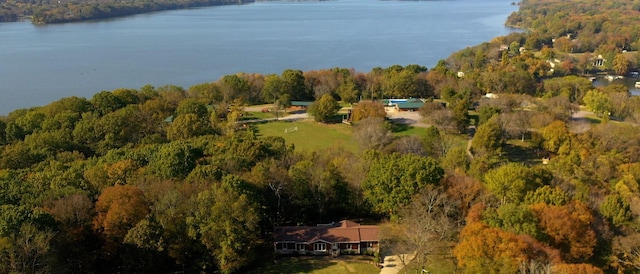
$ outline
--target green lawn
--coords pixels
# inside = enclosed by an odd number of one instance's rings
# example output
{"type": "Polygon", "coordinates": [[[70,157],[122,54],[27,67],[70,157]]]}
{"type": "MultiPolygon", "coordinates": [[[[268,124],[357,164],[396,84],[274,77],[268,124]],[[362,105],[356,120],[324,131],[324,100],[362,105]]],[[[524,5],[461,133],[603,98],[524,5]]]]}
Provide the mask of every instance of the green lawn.
{"type": "Polygon", "coordinates": [[[292,257],[290,258],[283,258],[258,269],[253,270],[248,273],[271,273],[276,274],[284,273],[291,274],[302,273],[325,274],[345,274],[349,273],[368,274],[376,274],[381,271],[371,263],[371,259],[366,257],[355,257],[351,258],[341,257],[337,259],[331,259],[327,257],[292,257]]]}
{"type": "Polygon", "coordinates": [[[298,121],[294,122],[278,121],[273,122],[251,124],[252,128],[256,131],[259,136],[281,136],[290,144],[294,144],[297,150],[312,151],[337,146],[354,152],[358,150],[358,145],[352,138],[352,130],[350,126],[343,124],[323,124],[312,121],[298,121]]]}
{"type": "Polygon", "coordinates": [[[393,122],[391,131],[392,131],[394,137],[406,136],[415,135],[421,137],[426,135],[426,130],[428,129],[421,127],[413,127],[413,126],[396,123],[394,123],[393,122]]]}
{"type": "MultiPolygon", "coordinates": [[[[429,255],[426,265],[421,266],[430,273],[439,274],[452,274],[458,272],[454,262],[453,257],[449,256],[441,255],[429,255]]],[[[422,273],[422,268],[418,265],[416,261],[412,261],[407,267],[407,273],[422,273]]],[[[399,272],[404,274],[404,269],[399,272]]]]}
{"type": "MultiPolygon", "coordinates": [[[[275,118],[275,113],[271,112],[244,112],[244,114],[241,119],[242,120],[257,120],[262,119],[275,118]]],[[[285,112],[280,112],[280,117],[283,117],[287,115],[285,112]]]]}

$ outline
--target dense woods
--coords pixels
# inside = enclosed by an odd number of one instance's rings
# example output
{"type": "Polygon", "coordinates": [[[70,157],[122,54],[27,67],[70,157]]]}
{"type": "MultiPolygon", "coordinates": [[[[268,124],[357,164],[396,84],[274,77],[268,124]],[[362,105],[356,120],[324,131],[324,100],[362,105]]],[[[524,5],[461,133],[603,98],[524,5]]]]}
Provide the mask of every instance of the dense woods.
{"type": "Polygon", "coordinates": [[[551,1],[523,1],[519,12],[511,16],[508,23],[529,29],[457,52],[431,69],[417,65],[376,68],[367,73],[340,68],[313,71],[285,70],[280,75],[238,74],[185,88],[175,86],[147,87],[99,92],[89,99],[74,97],[63,98],[45,106],[16,110],[0,120],[0,271],[33,273],[140,272],[243,272],[273,259],[272,232],[274,226],[326,223],[348,218],[384,224],[384,252],[416,251],[417,266],[428,266],[437,258],[455,262],[458,271],[470,273],[636,273],[640,266],[640,222],[640,100],[621,84],[595,88],[585,74],[601,72],[623,75],[638,68],[637,41],[634,19],[616,20],[639,15],[635,2],[551,1]],[[337,146],[312,151],[291,145],[281,137],[263,136],[253,126],[242,123],[247,105],[270,103],[277,112],[298,100],[315,101],[310,110],[317,123],[330,123],[340,104],[353,103],[351,133],[360,150],[353,151],[337,146]],[[404,136],[391,133],[398,125],[386,120],[381,98],[424,98],[426,102],[419,112],[430,126],[419,134],[404,136]],[[595,33],[589,23],[604,20],[595,33]],[[627,36],[621,44],[611,38],[627,36]]]}

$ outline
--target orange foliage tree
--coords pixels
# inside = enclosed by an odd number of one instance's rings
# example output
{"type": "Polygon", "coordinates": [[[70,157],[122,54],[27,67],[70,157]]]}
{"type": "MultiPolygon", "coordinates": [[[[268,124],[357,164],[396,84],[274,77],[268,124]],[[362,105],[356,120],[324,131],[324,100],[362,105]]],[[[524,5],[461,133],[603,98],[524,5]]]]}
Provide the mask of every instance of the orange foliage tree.
{"type": "Polygon", "coordinates": [[[552,245],[561,250],[565,260],[574,262],[589,259],[593,254],[594,248],[596,244],[596,236],[591,227],[593,217],[587,206],[583,203],[579,201],[575,201],[563,206],[556,206],[544,204],[538,204],[530,206],[534,213],[540,221],[539,225],[542,229],[550,238],[552,245]]]}
{"type": "Polygon", "coordinates": [[[589,264],[559,264],[552,266],[551,273],[562,274],[571,274],[575,273],[588,274],[601,274],[605,273],[599,268],[589,264]]]}
{"type": "Polygon", "coordinates": [[[99,197],[95,205],[95,209],[97,214],[93,221],[93,225],[94,229],[105,237],[107,244],[117,244],[122,242],[129,230],[133,227],[149,213],[149,207],[143,193],[138,187],[127,185],[118,185],[105,188],[99,197]]]}
{"type": "Polygon", "coordinates": [[[454,249],[453,254],[457,258],[459,266],[465,268],[465,272],[470,273],[516,273],[520,264],[527,261],[526,250],[528,246],[525,242],[513,234],[509,233],[497,228],[492,228],[480,222],[476,222],[467,224],[460,234],[460,241],[454,249]]]}
{"type": "Polygon", "coordinates": [[[470,209],[466,219],[467,224],[461,232],[459,242],[455,247],[452,254],[457,258],[459,266],[464,268],[466,273],[513,273],[517,272],[519,265],[527,261],[527,252],[528,244],[524,241],[515,235],[497,228],[492,228],[480,221],[481,213],[484,209],[484,205],[480,204],[476,204],[470,209]]]}

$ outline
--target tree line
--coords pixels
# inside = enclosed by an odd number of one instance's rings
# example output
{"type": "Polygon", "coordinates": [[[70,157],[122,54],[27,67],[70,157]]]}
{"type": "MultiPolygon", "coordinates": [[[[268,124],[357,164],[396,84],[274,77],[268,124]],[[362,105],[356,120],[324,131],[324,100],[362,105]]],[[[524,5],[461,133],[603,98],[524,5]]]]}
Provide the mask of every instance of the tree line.
{"type": "Polygon", "coordinates": [[[16,1],[4,1],[0,2],[0,22],[9,22],[18,20],[19,18],[28,17],[35,24],[43,24],[60,23],[118,17],[157,11],[170,10],[199,7],[250,3],[254,0],[210,0],[148,1],[139,0],[131,1],[95,0],[71,1],[61,1],[45,0],[33,1],[20,0],[16,1]]]}

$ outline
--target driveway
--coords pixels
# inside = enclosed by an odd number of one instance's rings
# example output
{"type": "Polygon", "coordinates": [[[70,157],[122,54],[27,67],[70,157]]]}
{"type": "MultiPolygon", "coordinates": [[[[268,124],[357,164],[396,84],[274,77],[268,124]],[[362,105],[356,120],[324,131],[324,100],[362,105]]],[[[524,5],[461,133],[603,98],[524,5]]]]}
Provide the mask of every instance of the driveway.
{"type": "Polygon", "coordinates": [[[406,124],[416,127],[422,127],[426,128],[431,125],[424,123],[424,119],[419,112],[415,111],[401,111],[391,110],[386,112],[389,119],[395,122],[406,124]]]}
{"type": "MultiPolygon", "coordinates": [[[[383,268],[381,269],[380,274],[397,274],[405,267],[400,259],[399,255],[388,255],[390,256],[385,256],[383,264],[383,268]]],[[[415,253],[412,254],[403,254],[401,255],[405,257],[405,264],[409,264],[415,257],[415,253]]]]}

